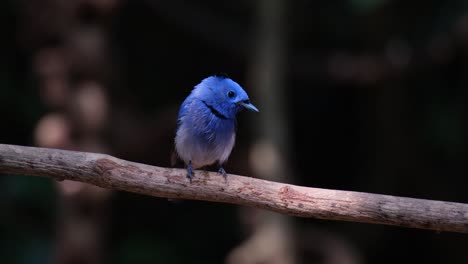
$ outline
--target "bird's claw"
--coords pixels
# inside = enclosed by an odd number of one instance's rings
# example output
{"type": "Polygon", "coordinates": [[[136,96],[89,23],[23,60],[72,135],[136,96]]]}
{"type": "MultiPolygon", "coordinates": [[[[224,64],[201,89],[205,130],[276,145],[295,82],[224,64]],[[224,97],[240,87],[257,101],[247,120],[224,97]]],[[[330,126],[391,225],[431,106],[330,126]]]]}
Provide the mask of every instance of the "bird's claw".
{"type": "Polygon", "coordinates": [[[226,180],[227,178],[227,174],[224,168],[222,167],[220,167],[218,171],[218,173],[222,175],[226,180]]]}
{"type": "Polygon", "coordinates": [[[193,176],[194,175],[193,170],[191,163],[191,160],[187,166],[187,177],[189,180],[191,184],[193,176]]]}

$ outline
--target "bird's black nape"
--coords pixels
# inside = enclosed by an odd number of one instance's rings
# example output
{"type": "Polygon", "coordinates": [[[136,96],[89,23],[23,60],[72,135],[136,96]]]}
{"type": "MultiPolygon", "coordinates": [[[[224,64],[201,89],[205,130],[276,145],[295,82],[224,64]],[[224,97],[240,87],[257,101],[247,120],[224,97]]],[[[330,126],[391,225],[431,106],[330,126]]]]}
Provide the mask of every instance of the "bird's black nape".
{"type": "Polygon", "coordinates": [[[213,75],[213,76],[226,79],[226,78],[230,78],[229,77],[226,73],[222,72],[220,72],[213,75]]]}

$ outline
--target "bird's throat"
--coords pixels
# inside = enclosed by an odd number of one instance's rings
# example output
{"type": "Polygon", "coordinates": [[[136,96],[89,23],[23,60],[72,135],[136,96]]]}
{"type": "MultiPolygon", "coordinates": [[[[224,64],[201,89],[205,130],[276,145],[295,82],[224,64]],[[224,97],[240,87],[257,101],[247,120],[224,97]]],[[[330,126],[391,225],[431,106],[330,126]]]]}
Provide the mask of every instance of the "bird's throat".
{"type": "Polygon", "coordinates": [[[228,119],[228,118],[217,110],[211,105],[209,105],[206,101],[202,100],[202,102],[209,110],[210,108],[211,113],[217,117],[221,119],[226,119],[224,120],[228,119]]]}

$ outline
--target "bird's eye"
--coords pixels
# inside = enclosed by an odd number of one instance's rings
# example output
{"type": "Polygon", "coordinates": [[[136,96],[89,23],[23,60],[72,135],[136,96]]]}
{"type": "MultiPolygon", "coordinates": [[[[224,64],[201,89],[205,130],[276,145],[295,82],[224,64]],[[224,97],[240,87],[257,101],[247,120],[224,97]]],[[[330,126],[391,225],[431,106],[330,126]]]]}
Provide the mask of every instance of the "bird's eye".
{"type": "Polygon", "coordinates": [[[229,91],[227,95],[228,95],[229,98],[233,98],[235,94],[234,91],[229,91]]]}

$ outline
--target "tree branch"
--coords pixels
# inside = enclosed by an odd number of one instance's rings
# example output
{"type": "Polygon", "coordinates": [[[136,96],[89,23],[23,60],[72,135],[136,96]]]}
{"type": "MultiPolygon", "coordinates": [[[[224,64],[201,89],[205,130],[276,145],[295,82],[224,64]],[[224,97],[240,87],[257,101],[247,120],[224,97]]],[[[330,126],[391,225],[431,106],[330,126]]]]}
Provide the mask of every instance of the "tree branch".
{"type": "Polygon", "coordinates": [[[226,181],[216,173],[201,171],[196,171],[192,184],[187,180],[185,170],[151,166],[123,160],[104,154],[90,153],[0,144],[0,173],[19,174],[50,177],[60,180],[66,179],[88,183],[106,188],[132,192],[159,197],[200,200],[235,204],[265,209],[280,213],[302,217],[391,225],[406,227],[468,233],[468,204],[399,197],[367,193],[304,187],[229,174],[226,181]]]}

